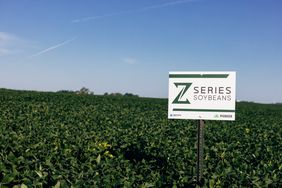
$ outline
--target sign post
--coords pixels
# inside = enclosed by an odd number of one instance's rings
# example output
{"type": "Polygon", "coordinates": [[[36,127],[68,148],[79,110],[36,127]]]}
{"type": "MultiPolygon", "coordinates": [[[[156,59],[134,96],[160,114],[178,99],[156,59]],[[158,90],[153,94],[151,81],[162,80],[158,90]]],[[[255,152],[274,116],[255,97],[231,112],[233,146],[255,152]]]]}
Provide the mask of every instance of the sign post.
{"type": "Polygon", "coordinates": [[[203,162],[204,138],[204,120],[198,120],[197,137],[197,167],[196,169],[197,173],[196,177],[197,181],[197,184],[202,185],[203,183],[203,162]]]}
{"type": "Polygon", "coordinates": [[[222,120],[235,121],[235,113],[236,73],[231,71],[225,72],[217,71],[211,72],[208,71],[204,72],[169,72],[169,89],[168,112],[168,119],[193,119],[198,120],[197,135],[197,163],[196,170],[197,174],[196,177],[198,185],[203,185],[204,180],[203,177],[203,164],[204,130],[204,120],[222,120]]]}

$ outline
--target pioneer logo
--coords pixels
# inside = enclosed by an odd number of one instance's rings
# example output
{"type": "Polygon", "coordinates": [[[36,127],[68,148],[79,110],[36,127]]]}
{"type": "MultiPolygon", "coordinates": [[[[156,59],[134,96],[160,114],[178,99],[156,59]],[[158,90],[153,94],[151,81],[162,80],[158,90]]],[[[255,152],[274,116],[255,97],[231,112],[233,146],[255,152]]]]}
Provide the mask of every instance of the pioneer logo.
{"type": "Polygon", "coordinates": [[[225,118],[232,118],[232,115],[230,114],[220,114],[220,117],[225,118]]]}

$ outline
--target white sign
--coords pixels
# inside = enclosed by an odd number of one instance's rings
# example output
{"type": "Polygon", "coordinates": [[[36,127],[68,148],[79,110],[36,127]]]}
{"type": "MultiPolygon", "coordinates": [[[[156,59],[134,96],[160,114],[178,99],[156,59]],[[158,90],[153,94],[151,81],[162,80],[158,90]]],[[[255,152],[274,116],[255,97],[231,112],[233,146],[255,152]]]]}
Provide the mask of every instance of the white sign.
{"type": "Polygon", "coordinates": [[[236,87],[236,72],[169,72],[169,90],[168,119],[192,119],[215,120],[235,120],[235,105],[236,97],[235,99],[236,87]]]}

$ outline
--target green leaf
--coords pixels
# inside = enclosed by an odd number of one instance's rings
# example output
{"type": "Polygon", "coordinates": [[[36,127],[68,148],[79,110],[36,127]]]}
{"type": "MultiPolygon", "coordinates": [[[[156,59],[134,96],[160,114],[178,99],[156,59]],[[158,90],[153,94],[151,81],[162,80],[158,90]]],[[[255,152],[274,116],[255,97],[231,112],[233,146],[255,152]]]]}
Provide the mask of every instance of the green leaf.
{"type": "Polygon", "coordinates": [[[59,180],[54,187],[55,188],[60,188],[61,184],[59,180]]]}
{"type": "Polygon", "coordinates": [[[100,164],[101,160],[101,156],[100,153],[96,159],[97,164],[100,164]]]}
{"type": "Polygon", "coordinates": [[[43,177],[43,174],[39,171],[35,171],[37,175],[41,178],[43,177]]]}
{"type": "Polygon", "coordinates": [[[24,184],[22,183],[20,187],[21,188],[29,188],[24,184]]]}

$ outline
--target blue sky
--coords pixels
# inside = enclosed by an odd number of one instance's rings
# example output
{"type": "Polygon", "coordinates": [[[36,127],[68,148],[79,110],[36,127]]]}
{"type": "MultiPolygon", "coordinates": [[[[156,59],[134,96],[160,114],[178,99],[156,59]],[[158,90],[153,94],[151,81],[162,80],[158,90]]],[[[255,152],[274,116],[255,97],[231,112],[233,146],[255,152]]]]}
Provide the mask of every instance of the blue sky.
{"type": "Polygon", "coordinates": [[[168,89],[168,71],[237,71],[237,99],[268,103],[282,101],[282,1],[278,0],[82,0],[0,0],[0,87],[19,89],[54,91],[62,89],[77,90],[84,86],[98,94],[106,92],[129,92],[148,97],[167,97],[168,89]]]}

